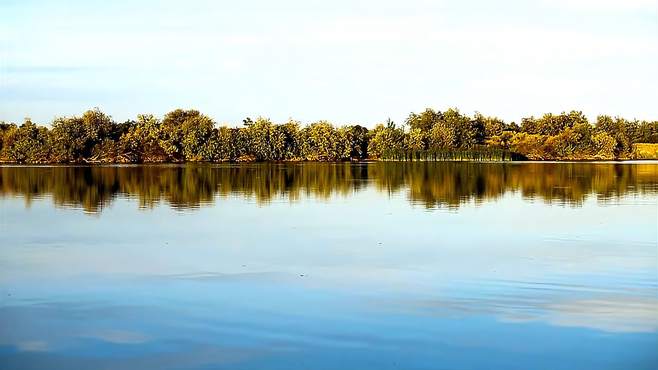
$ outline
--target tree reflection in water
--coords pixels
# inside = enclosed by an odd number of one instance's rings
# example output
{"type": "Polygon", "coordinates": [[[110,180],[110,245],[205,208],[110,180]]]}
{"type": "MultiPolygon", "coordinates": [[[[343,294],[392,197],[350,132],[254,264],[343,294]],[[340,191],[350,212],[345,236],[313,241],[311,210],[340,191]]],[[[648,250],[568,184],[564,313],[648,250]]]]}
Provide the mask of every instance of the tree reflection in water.
{"type": "Polygon", "coordinates": [[[28,204],[35,198],[51,197],[57,206],[81,208],[90,213],[99,212],[117,197],[137,198],[141,207],[149,208],[163,201],[176,209],[192,209],[211,204],[219,197],[242,196],[250,198],[261,204],[265,204],[274,199],[286,199],[294,202],[305,197],[328,198],[335,194],[347,196],[371,186],[382,192],[406,192],[409,201],[429,208],[444,207],[456,208],[466,202],[483,202],[496,199],[508,192],[520,192],[523,197],[578,206],[589,196],[595,196],[601,203],[628,194],[658,193],[658,163],[470,163],[460,162],[414,163],[379,162],[366,164],[334,163],[271,163],[236,165],[179,165],[109,166],[65,166],[27,167],[9,166],[0,168],[0,197],[23,197],[28,204]]]}

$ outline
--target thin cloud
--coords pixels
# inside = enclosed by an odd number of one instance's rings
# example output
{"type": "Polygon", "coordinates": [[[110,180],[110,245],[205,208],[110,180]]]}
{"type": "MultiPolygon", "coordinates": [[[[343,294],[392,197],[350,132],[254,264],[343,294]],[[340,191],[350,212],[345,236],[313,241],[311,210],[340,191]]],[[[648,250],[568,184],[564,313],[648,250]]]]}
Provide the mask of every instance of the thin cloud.
{"type": "Polygon", "coordinates": [[[14,74],[34,74],[32,73],[41,74],[64,74],[81,72],[99,70],[100,68],[88,66],[77,66],[37,65],[33,66],[12,65],[1,68],[7,73],[14,74]]]}
{"type": "Polygon", "coordinates": [[[544,6],[569,10],[573,10],[581,12],[654,12],[658,11],[658,3],[654,0],[576,0],[541,0],[544,6]]]}

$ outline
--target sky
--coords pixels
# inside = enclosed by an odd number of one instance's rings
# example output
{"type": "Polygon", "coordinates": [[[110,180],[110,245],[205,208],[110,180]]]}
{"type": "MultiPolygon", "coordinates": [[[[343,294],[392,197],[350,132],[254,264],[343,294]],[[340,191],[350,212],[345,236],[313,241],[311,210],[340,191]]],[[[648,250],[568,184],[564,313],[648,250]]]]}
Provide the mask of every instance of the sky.
{"type": "Polygon", "coordinates": [[[220,124],[237,125],[246,117],[268,117],[278,123],[292,118],[307,123],[323,119],[339,124],[358,123],[370,127],[389,118],[402,123],[411,111],[455,107],[470,115],[476,111],[513,121],[541,113],[580,110],[593,120],[599,114],[658,120],[658,0],[435,0],[344,0],[322,1],[307,0],[181,1],[88,0],[52,1],[30,0],[0,0],[0,120],[22,122],[25,116],[46,125],[56,117],[76,115],[96,106],[118,121],[133,119],[140,113],[163,114],[176,108],[197,109],[213,117],[220,124]]]}

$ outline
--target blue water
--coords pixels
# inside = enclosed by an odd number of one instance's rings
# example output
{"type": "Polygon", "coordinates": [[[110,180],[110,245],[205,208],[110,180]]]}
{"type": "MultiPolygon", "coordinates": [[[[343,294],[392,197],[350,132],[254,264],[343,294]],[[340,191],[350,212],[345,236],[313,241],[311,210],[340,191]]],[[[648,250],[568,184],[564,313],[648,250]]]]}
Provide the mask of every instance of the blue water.
{"type": "MultiPolygon", "coordinates": [[[[617,166],[607,175],[571,166],[564,176],[541,191],[531,180],[508,180],[515,176],[555,177],[555,169],[522,168],[495,170],[476,182],[473,193],[457,189],[466,182],[462,172],[450,170],[438,176],[404,177],[395,188],[382,171],[319,183],[311,180],[292,187],[300,177],[323,178],[328,172],[300,164],[294,178],[279,185],[268,171],[250,170],[243,185],[210,182],[212,191],[193,204],[182,200],[185,186],[201,181],[177,167],[169,169],[182,185],[152,193],[142,181],[134,188],[104,172],[102,181],[84,171],[50,186],[43,183],[60,176],[57,169],[38,168],[29,177],[23,168],[3,168],[0,188],[0,369],[592,369],[657,369],[658,361],[658,164],[632,165],[635,169],[622,177],[617,166]],[[118,189],[92,206],[85,200],[112,180],[109,189],[118,189]],[[266,181],[271,191],[265,198],[252,182],[266,181]],[[419,189],[431,189],[436,202],[418,196],[419,189]],[[568,196],[560,195],[565,187],[582,189],[568,196]],[[451,189],[444,190],[445,179],[453,180],[451,189]],[[610,184],[600,190],[606,175],[610,184]]],[[[169,179],[170,173],[158,173],[154,181],[169,179]]],[[[222,166],[201,171],[227,171],[222,166]]]]}

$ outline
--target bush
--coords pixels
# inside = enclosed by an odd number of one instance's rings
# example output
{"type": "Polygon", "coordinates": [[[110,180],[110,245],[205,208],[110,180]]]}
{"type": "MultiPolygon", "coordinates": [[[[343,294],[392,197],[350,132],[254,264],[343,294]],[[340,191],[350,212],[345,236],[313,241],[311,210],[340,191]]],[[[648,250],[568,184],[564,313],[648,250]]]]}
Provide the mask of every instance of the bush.
{"type": "Polygon", "coordinates": [[[652,143],[638,143],[633,145],[633,159],[658,159],[658,144],[652,143]]]}

